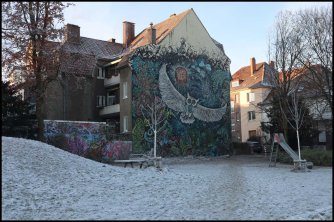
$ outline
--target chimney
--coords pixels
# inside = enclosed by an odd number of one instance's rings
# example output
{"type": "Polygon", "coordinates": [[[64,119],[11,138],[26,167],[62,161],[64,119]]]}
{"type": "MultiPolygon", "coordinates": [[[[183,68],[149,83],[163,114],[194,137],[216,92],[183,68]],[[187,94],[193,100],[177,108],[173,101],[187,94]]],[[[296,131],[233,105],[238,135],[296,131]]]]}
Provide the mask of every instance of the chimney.
{"type": "Polygon", "coordinates": [[[67,24],[66,26],[65,24],[65,31],[64,40],[65,42],[76,43],[80,44],[80,27],[76,25],[71,24],[67,24]]]}
{"type": "Polygon", "coordinates": [[[157,29],[153,28],[153,24],[151,21],[150,26],[151,27],[147,29],[148,35],[148,40],[149,44],[156,44],[156,30],[157,29]]]}
{"type": "Polygon", "coordinates": [[[109,42],[115,43],[115,38],[112,38],[107,41],[109,42]]]}
{"type": "Polygon", "coordinates": [[[134,23],[129,22],[125,21],[123,23],[123,46],[127,48],[134,39],[135,35],[135,28],[134,23]]]}
{"type": "Polygon", "coordinates": [[[254,57],[253,56],[250,60],[250,66],[251,72],[251,76],[255,73],[256,69],[256,62],[254,57]]]}
{"type": "Polygon", "coordinates": [[[275,62],[274,61],[270,61],[270,64],[269,64],[271,68],[275,69],[275,62]]]}

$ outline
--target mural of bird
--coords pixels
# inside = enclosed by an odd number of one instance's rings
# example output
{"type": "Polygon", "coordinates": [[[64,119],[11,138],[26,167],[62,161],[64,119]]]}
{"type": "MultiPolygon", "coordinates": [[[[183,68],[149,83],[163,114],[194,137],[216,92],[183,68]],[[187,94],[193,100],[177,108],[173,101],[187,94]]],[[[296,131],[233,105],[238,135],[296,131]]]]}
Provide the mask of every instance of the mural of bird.
{"type": "Polygon", "coordinates": [[[167,74],[166,68],[167,64],[163,64],[159,72],[159,87],[162,99],[170,109],[175,110],[173,111],[181,112],[180,117],[181,122],[188,124],[192,124],[196,118],[202,121],[209,122],[213,122],[221,120],[224,114],[226,113],[227,103],[223,106],[219,108],[214,109],[202,106],[198,104],[199,100],[190,96],[187,92],[187,98],[183,96],[180,92],[179,93],[170,80],[167,74]]]}

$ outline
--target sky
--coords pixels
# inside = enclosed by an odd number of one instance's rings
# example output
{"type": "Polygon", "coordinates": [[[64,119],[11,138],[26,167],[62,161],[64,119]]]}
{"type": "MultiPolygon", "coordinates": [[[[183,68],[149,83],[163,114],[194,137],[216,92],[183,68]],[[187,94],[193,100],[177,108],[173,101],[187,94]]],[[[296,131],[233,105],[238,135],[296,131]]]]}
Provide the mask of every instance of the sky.
{"type": "Polygon", "coordinates": [[[135,35],[139,34],[142,30],[148,27],[151,22],[155,24],[167,19],[170,15],[174,13],[178,14],[192,7],[211,37],[223,44],[226,55],[231,59],[231,63],[230,70],[232,75],[241,67],[249,65],[251,56],[255,58],[257,63],[264,62],[268,62],[268,39],[269,33],[273,26],[276,15],[281,11],[303,9],[316,6],[331,5],[333,2],[74,2],[75,5],[65,9],[65,24],[69,23],[80,26],[81,36],[104,40],[115,38],[117,42],[122,43],[122,25],[123,21],[127,21],[135,23],[135,35]]]}

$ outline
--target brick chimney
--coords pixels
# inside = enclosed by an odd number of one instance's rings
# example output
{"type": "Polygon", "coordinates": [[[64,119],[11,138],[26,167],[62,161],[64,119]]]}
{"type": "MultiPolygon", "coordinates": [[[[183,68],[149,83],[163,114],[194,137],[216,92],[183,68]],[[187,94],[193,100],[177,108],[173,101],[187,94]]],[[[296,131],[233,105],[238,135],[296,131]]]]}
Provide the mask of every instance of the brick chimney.
{"type": "Polygon", "coordinates": [[[134,23],[129,22],[125,21],[123,23],[123,46],[127,48],[134,39],[135,35],[135,27],[134,23]]]}
{"type": "Polygon", "coordinates": [[[76,43],[80,44],[80,27],[76,25],[71,24],[67,24],[66,26],[65,24],[65,31],[64,40],[65,42],[76,43]]]}
{"type": "Polygon", "coordinates": [[[275,69],[275,62],[274,61],[270,61],[270,64],[269,64],[271,68],[275,69]]]}
{"type": "Polygon", "coordinates": [[[256,61],[254,57],[253,56],[250,60],[250,66],[251,76],[255,73],[256,69],[256,61]]]}
{"type": "Polygon", "coordinates": [[[109,42],[116,43],[116,39],[114,38],[112,38],[107,41],[109,42]]]}
{"type": "Polygon", "coordinates": [[[148,40],[149,44],[156,44],[156,30],[157,29],[153,28],[153,24],[151,21],[150,26],[151,27],[147,29],[148,35],[148,40]]]}

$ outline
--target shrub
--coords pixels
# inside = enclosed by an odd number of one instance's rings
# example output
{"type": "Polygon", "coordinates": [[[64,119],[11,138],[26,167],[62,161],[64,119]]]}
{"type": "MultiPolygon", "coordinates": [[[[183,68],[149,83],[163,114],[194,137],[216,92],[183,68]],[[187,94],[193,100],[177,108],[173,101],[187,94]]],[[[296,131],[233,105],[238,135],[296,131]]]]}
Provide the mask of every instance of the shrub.
{"type": "MultiPolygon", "coordinates": [[[[305,149],[301,150],[301,158],[306,160],[309,162],[313,162],[314,165],[319,166],[332,166],[332,150],[327,150],[309,149],[305,149]]],[[[281,162],[282,163],[293,163],[293,161],[291,157],[285,152],[281,150],[280,150],[278,154],[277,161],[281,162]]]]}

